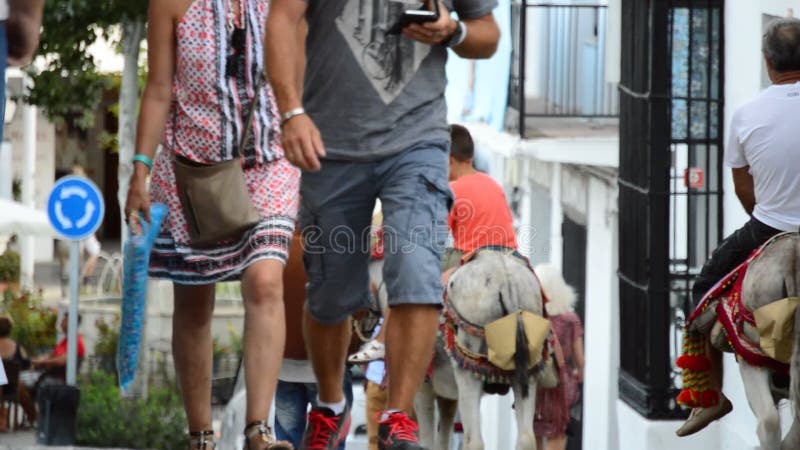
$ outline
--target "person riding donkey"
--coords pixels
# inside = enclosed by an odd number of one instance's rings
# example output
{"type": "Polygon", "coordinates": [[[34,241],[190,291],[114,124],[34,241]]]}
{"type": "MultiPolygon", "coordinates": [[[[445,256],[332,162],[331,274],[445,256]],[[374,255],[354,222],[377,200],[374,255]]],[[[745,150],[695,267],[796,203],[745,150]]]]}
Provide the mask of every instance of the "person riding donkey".
{"type": "MultiPolygon", "coordinates": [[[[725,162],[732,170],[736,194],[745,210],[751,217],[747,223],[724,240],[703,267],[693,286],[692,297],[695,307],[703,300],[709,290],[734,269],[747,260],[749,255],[777,234],[800,229],[800,179],[796,176],[800,167],[800,155],[796,148],[796,118],[800,111],[800,19],[785,18],[772,21],[763,37],[762,49],[772,84],[755,99],[739,108],[733,115],[728,146],[725,152],[725,162]]],[[[686,436],[697,432],[732,411],[732,404],[722,393],[722,363],[721,352],[712,346],[709,339],[705,339],[705,355],[710,361],[710,399],[704,407],[695,407],[687,420],[676,432],[678,436],[686,436]]]]}
{"type": "Polygon", "coordinates": [[[474,142],[468,130],[463,126],[455,124],[450,126],[451,136],[451,144],[449,176],[451,189],[455,197],[454,205],[448,217],[448,223],[453,236],[453,250],[447,254],[443,264],[446,278],[451,270],[456,267],[464,256],[472,253],[479,249],[488,247],[501,249],[516,250],[517,246],[513,224],[513,218],[503,188],[487,174],[477,171],[474,167],[474,142]]]}

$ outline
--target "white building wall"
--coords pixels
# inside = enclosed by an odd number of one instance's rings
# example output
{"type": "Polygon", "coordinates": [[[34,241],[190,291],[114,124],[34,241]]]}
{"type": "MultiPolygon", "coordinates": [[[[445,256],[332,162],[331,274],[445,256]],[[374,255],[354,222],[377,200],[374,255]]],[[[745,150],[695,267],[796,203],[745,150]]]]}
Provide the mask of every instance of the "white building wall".
{"type": "Polygon", "coordinates": [[[586,360],[583,396],[583,449],[611,450],[619,448],[619,439],[617,432],[616,404],[618,395],[619,349],[619,322],[618,281],[616,276],[618,239],[617,234],[617,201],[616,188],[610,182],[585,176],[587,201],[587,256],[585,314],[585,348],[586,360]]]}

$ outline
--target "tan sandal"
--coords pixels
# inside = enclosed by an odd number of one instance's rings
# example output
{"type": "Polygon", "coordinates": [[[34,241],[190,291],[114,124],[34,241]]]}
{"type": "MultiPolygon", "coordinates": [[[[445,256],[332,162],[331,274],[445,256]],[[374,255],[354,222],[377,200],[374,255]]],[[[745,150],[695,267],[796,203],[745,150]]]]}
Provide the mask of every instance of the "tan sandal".
{"type": "Polygon", "coordinates": [[[247,424],[244,431],[245,437],[245,450],[294,450],[294,446],[290,443],[285,441],[277,441],[272,430],[264,420],[257,420],[247,424]]]}

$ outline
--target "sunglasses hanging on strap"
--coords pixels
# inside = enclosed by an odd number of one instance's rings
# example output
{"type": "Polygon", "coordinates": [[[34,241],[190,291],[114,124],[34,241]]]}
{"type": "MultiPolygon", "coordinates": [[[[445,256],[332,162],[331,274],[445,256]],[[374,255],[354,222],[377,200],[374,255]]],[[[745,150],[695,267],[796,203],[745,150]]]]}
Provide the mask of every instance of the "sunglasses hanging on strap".
{"type": "Polygon", "coordinates": [[[227,27],[229,34],[229,38],[230,46],[226,61],[226,77],[241,77],[244,73],[246,44],[247,40],[244,0],[238,0],[239,9],[239,13],[238,21],[234,12],[232,2],[234,0],[229,0],[227,18],[227,27]]]}

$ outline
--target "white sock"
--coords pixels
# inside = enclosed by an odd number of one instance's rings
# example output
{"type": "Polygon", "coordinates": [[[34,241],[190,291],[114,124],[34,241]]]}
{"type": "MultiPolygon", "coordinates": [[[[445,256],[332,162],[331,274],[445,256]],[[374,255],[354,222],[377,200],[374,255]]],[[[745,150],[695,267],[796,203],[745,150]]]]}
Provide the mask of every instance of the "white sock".
{"type": "Polygon", "coordinates": [[[382,413],[380,421],[384,421],[388,419],[390,415],[394,414],[402,411],[395,409],[389,409],[391,410],[387,410],[382,413]]]}
{"type": "Polygon", "coordinates": [[[339,415],[343,413],[345,409],[346,405],[346,401],[347,400],[343,399],[339,402],[335,403],[327,403],[323,402],[318,398],[317,405],[318,403],[318,407],[322,407],[330,409],[335,415],[339,415]]]}

